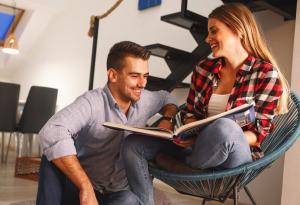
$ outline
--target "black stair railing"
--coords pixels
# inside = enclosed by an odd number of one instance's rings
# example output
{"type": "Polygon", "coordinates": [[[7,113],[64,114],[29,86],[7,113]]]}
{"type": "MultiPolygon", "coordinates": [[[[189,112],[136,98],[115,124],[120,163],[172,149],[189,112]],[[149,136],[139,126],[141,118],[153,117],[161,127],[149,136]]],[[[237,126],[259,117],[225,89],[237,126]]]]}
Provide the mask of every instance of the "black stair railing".
{"type": "MultiPolygon", "coordinates": [[[[161,89],[171,91],[176,88],[188,86],[188,84],[182,82],[193,70],[196,63],[208,56],[211,52],[210,46],[204,42],[207,35],[207,25],[208,19],[187,9],[188,1],[186,0],[182,0],[181,7],[181,11],[176,13],[166,15],[161,17],[161,20],[179,27],[189,30],[191,34],[196,41],[198,45],[191,53],[179,49],[160,44],[156,44],[145,46],[150,49],[153,55],[163,58],[166,62],[171,72],[166,79],[150,76],[147,86],[147,89],[152,90],[159,90],[161,89]]],[[[285,20],[295,19],[296,13],[296,6],[297,0],[223,0],[223,3],[238,2],[245,4],[252,12],[260,11],[268,9],[273,11],[283,16],[285,20]]]]}
{"type": "Polygon", "coordinates": [[[187,0],[182,0],[181,11],[176,13],[166,15],[161,17],[161,20],[179,27],[189,30],[191,34],[196,41],[198,45],[192,52],[188,52],[175,48],[160,44],[156,44],[145,46],[150,50],[153,56],[157,56],[163,58],[166,62],[171,72],[166,79],[162,79],[158,77],[150,77],[147,85],[147,89],[152,90],[164,90],[171,91],[176,88],[181,87],[187,87],[190,85],[182,82],[193,70],[196,63],[202,59],[208,56],[211,52],[209,45],[205,43],[205,39],[207,35],[207,18],[188,10],[187,7],[187,0]]]}
{"type": "Polygon", "coordinates": [[[221,0],[224,2],[222,3],[239,2],[244,4],[253,12],[265,10],[270,10],[284,17],[285,20],[294,20],[296,16],[296,8],[297,0],[221,0]]]}

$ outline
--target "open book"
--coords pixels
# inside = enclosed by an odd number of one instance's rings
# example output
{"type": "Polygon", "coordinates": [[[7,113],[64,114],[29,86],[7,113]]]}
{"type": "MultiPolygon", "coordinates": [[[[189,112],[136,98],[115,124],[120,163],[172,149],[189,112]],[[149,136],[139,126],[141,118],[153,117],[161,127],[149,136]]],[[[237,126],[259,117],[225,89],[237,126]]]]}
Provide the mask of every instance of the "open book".
{"type": "Polygon", "coordinates": [[[172,131],[166,129],[155,127],[137,127],[121,124],[117,124],[110,122],[104,122],[103,126],[114,129],[121,130],[125,130],[130,131],[134,133],[140,133],[140,134],[152,136],[171,140],[178,139],[182,140],[190,136],[194,136],[198,132],[206,125],[217,119],[225,117],[225,118],[229,118],[233,120],[242,127],[254,122],[255,118],[255,112],[253,104],[245,104],[240,106],[239,106],[232,109],[216,115],[184,125],[179,127],[172,132],[172,131]]]}

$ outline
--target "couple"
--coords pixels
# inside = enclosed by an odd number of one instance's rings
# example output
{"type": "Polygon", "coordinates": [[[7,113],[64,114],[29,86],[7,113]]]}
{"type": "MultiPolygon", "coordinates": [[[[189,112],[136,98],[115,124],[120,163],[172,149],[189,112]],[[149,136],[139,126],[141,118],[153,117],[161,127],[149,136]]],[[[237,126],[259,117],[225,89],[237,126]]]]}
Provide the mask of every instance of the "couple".
{"type": "Polygon", "coordinates": [[[102,89],[96,89],[88,92],[79,97],[71,104],[53,116],[39,133],[44,154],[41,165],[37,205],[59,205],[78,204],[82,205],[129,204],[154,205],[152,179],[149,174],[147,161],[155,158],[157,154],[161,152],[174,153],[192,169],[204,169],[214,167],[225,169],[238,166],[252,160],[251,148],[257,148],[265,137],[269,134],[273,127],[272,120],[275,114],[285,112],[288,98],[288,89],[283,76],[259,33],[254,17],[246,7],[240,4],[234,3],[220,6],[209,15],[208,26],[208,34],[206,41],[211,47],[214,59],[206,59],[198,63],[192,75],[191,87],[188,95],[186,108],[181,111],[182,123],[187,123],[213,115],[251,101],[255,103],[256,118],[255,122],[242,129],[231,120],[219,119],[204,128],[193,143],[174,144],[165,140],[135,135],[126,136],[126,132],[122,132],[102,127],[102,123],[106,121],[131,125],[143,126],[149,117],[159,112],[164,116],[157,126],[172,129],[171,118],[175,115],[177,110],[174,99],[165,91],[151,92],[143,89],[147,83],[149,51],[134,43],[126,41],[115,44],[108,53],[107,64],[108,84],[102,89]],[[188,155],[182,154],[186,147],[192,147],[192,151],[188,155]]]}

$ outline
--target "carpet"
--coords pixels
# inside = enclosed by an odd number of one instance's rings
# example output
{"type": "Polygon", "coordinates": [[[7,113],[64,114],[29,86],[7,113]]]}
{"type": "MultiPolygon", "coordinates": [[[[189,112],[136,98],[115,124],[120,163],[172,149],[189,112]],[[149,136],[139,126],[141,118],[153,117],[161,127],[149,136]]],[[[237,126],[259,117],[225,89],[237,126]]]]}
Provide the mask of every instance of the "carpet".
{"type": "Polygon", "coordinates": [[[10,205],[35,205],[35,200],[27,200],[25,201],[21,201],[8,204],[10,205]]]}

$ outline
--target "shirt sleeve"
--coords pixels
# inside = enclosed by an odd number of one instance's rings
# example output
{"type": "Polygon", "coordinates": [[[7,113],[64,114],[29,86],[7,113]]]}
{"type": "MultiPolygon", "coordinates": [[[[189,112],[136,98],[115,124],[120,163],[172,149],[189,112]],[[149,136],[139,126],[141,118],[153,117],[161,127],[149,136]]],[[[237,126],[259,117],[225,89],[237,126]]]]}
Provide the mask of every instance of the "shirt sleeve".
{"type": "Polygon", "coordinates": [[[161,99],[163,99],[162,104],[162,106],[169,104],[172,104],[177,105],[177,103],[175,97],[170,94],[169,92],[165,91],[158,91],[161,96],[161,99]]]}
{"type": "Polygon", "coordinates": [[[43,152],[49,161],[58,158],[65,156],[77,154],[73,139],[79,131],[83,128],[88,125],[91,118],[92,112],[91,106],[89,100],[84,96],[80,96],[71,104],[54,115],[44,126],[39,133],[39,137],[41,145],[43,152]]]}
{"type": "Polygon", "coordinates": [[[171,104],[177,105],[177,103],[175,97],[170,94],[169,92],[161,90],[159,91],[152,91],[144,90],[143,95],[138,103],[138,104],[142,105],[143,112],[146,112],[146,116],[149,118],[160,111],[164,105],[171,104]]]}
{"type": "Polygon", "coordinates": [[[189,117],[193,116],[195,99],[195,88],[197,72],[198,71],[194,70],[191,79],[191,83],[189,91],[186,102],[186,106],[182,109],[180,113],[181,113],[181,119],[184,119],[185,117],[189,117]]]}
{"type": "Polygon", "coordinates": [[[257,135],[259,145],[267,135],[271,132],[274,127],[272,121],[275,115],[275,111],[277,107],[279,99],[282,93],[282,88],[279,79],[277,71],[272,69],[266,72],[259,74],[257,81],[257,86],[256,90],[255,101],[256,119],[255,123],[247,126],[246,129],[252,131],[257,135]]]}

